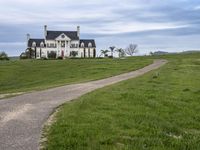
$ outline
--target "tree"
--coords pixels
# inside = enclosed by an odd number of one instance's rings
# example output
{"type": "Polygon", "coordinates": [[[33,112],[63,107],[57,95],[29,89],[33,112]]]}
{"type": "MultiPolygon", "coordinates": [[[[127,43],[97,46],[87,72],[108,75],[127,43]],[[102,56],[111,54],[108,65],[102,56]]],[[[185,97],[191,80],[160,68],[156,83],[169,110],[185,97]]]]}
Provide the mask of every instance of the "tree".
{"type": "Polygon", "coordinates": [[[155,54],[152,52],[150,52],[150,55],[153,56],[155,54]]]}
{"type": "Polygon", "coordinates": [[[26,50],[26,54],[29,59],[31,59],[35,57],[35,51],[31,48],[27,48],[26,50]]]}
{"type": "Polygon", "coordinates": [[[110,51],[108,50],[101,50],[101,56],[103,53],[104,57],[106,57],[108,52],[110,51]]]}
{"type": "Polygon", "coordinates": [[[77,51],[71,51],[70,54],[70,56],[75,57],[79,54],[78,53],[77,51]]]}
{"type": "Polygon", "coordinates": [[[109,47],[109,48],[111,52],[111,56],[113,57],[113,53],[116,47],[114,46],[113,46],[109,47]]]}
{"type": "Polygon", "coordinates": [[[9,60],[9,58],[7,54],[3,51],[1,52],[0,53],[0,60],[9,60]]]}
{"type": "Polygon", "coordinates": [[[120,48],[119,48],[114,51],[118,52],[119,56],[120,57],[118,58],[123,57],[125,56],[125,52],[124,49],[120,48]]]}
{"type": "Polygon", "coordinates": [[[22,54],[21,52],[20,59],[28,59],[28,57],[26,53],[24,51],[22,54]]]}
{"type": "Polygon", "coordinates": [[[139,51],[137,49],[138,45],[136,44],[129,44],[129,46],[125,49],[125,53],[128,55],[133,56],[135,52],[136,53],[139,51]]]}

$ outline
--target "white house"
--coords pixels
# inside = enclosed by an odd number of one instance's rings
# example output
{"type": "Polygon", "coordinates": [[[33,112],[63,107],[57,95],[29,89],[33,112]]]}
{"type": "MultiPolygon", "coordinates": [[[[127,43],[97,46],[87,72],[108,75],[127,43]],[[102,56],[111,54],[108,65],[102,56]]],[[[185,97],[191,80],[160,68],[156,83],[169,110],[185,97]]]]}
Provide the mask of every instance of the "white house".
{"type": "Polygon", "coordinates": [[[96,47],[95,40],[91,39],[80,39],[80,28],[78,25],[77,30],[78,31],[53,31],[47,30],[47,26],[45,24],[44,29],[44,39],[36,39],[30,38],[30,34],[27,34],[27,47],[32,49],[36,52],[35,54],[35,58],[38,59],[42,57],[48,58],[48,54],[52,52],[56,53],[56,57],[63,57],[61,58],[71,57],[73,51],[78,54],[77,55],[76,57],[83,58],[92,58],[96,57],[96,47]]]}

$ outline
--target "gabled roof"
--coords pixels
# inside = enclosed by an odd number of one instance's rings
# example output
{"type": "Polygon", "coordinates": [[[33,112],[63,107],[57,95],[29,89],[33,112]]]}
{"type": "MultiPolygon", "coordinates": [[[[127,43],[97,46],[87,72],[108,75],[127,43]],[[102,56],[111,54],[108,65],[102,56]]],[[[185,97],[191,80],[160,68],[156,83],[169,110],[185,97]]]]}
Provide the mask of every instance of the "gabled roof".
{"type": "Polygon", "coordinates": [[[28,47],[32,47],[32,43],[35,42],[36,43],[36,47],[40,47],[41,42],[43,42],[45,47],[45,41],[44,39],[29,39],[28,43],[28,47]]]}
{"type": "Polygon", "coordinates": [[[46,39],[48,40],[52,40],[56,39],[59,35],[63,34],[63,33],[67,36],[72,40],[79,40],[79,37],[77,35],[77,31],[47,31],[47,35],[46,39]]]}
{"type": "Polygon", "coordinates": [[[91,39],[81,39],[80,42],[80,46],[81,48],[81,43],[84,43],[84,47],[88,47],[88,44],[91,43],[92,45],[92,47],[96,47],[95,40],[91,39]]]}

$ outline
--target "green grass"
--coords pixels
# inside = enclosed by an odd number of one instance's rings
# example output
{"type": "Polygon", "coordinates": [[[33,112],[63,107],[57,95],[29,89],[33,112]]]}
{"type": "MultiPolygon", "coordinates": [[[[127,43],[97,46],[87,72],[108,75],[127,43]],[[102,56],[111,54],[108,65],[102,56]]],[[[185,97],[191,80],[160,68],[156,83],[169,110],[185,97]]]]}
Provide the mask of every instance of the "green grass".
{"type": "Polygon", "coordinates": [[[100,79],[108,77],[140,68],[141,68],[153,62],[151,58],[141,57],[133,57],[135,58],[121,59],[73,59],[63,60],[47,60],[49,61],[41,60],[7,61],[0,61],[0,94],[6,93],[19,92],[44,89],[48,88],[67,84],[83,82],[87,81],[100,79]]]}
{"type": "Polygon", "coordinates": [[[167,65],[155,71],[153,71],[143,76],[113,85],[90,93],[74,101],[61,106],[60,110],[56,115],[57,121],[51,126],[46,134],[48,140],[45,145],[47,150],[74,150],[110,150],[114,149],[147,150],[198,150],[200,147],[200,64],[200,54],[192,54],[188,55],[184,55],[162,56],[170,61],[167,65]]]}

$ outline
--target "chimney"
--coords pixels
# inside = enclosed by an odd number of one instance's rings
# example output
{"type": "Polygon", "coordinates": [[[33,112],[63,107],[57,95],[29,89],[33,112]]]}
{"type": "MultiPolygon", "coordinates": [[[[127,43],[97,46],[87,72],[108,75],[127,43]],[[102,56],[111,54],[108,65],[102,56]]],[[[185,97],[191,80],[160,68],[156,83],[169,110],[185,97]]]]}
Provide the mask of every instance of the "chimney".
{"type": "Polygon", "coordinates": [[[77,35],[80,39],[80,26],[77,26],[77,35]]]}
{"type": "Polygon", "coordinates": [[[30,39],[30,34],[27,34],[27,46],[28,48],[28,43],[30,39]]]}
{"type": "Polygon", "coordinates": [[[44,36],[46,40],[47,32],[47,25],[44,25],[44,36]]]}

